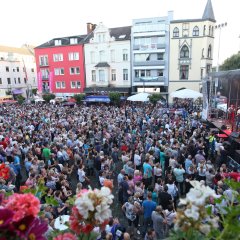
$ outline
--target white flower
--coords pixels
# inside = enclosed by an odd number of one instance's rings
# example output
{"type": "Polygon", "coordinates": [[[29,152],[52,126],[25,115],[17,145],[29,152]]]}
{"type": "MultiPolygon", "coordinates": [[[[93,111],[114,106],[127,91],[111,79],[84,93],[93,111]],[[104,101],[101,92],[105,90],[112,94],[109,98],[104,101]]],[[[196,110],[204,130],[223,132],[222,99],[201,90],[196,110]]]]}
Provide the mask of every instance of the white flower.
{"type": "Polygon", "coordinates": [[[80,214],[85,219],[87,219],[89,215],[89,211],[94,211],[94,206],[92,200],[89,198],[88,193],[89,192],[87,192],[83,194],[75,200],[75,204],[80,214]]]}
{"type": "Polygon", "coordinates": [[[211,229],[210,225],[206,224],[201,224],[199,227],[199,229],[203,234],[207,235],[211,230],[211,229]]]}
{"type": "Polygon", "coordinates": [[[217,217],[213,217],[215,218],[210,218],[209,220],[209,224],[211,224],[211,226],[215,229],[217,229],[219,226],[219,222],[218,224],[219,218],[217,217]]]}
{"type": "Polygon", "coordinates": [[[192,218],[192,219],[197,221],[199,218],[199,211],[198,213],[199,208],[197,206],[193,205],[192,204],[191,208],[187,208],[184,212],[185,216],[189,217],[187,218],[192,218]]]}
{"type": "Polygon", "coordinates": [[[112,217],[112,213],[109,207],[109,205],[105,204],[101,203],[103,204],[101,204],[97,206],[96,205],[96,210],[97,210],[95,214],[95,219],[101,223],[102,223],[106,220],[107,220],[112,217]]]}
{"type": "Polygon", "coordinates": [[[107,203],[108,205],[109,203],[109,205],[113,203],[113,199],[114,197],[111,193],[110,189],[107,187],[102,187],[100,193],[101,195],[107,203]]]}
{"type": "Polygon", "coordinates": [[[180,198],[179,205],[187,205],[188,202],[187,199],[180,198]]]}

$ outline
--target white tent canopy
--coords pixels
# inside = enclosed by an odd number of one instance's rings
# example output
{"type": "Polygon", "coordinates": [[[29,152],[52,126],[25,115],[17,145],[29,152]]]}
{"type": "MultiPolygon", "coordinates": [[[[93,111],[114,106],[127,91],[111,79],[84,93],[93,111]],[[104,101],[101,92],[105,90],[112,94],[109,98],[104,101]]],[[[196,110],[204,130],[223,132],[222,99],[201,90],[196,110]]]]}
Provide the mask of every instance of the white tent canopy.
{"type": "Polygon", "coordinates": [[[173,98],[187,98],[196,99],[200,97],[203,97],[203,94],[193,90],[189,89],[185,89],[177,91],[171,93],[170,96],[173,98]]]}
{"type": "Polygon", "coordinates": [[[135,101],[144,102],[149,101],[148,97],[151,95],[148,93],[142,92],[144,93],[139,93],[131,96],[126,99],[129,101],[135,101]]]}

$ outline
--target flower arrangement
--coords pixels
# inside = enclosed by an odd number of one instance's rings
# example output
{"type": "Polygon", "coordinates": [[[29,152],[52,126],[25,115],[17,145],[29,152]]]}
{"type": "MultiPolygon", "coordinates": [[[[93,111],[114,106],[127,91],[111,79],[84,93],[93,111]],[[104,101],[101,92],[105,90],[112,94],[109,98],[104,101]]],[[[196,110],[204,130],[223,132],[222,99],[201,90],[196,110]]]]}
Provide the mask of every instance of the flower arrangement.
{"type": "Polygon", "coordinates": [[[38,214],[40,210],[40,202],[35,196],[30,193],[26,194],[19,194],[15,193],[8,197],[1,196],[0,209],[0,239],[4,240],[7,239],[20,239],[41,240],[47,239],[43,235],[48,229],[47,223],[43,222],[38,218],[38,214]]]}
{"type": "Polygon", "coordinates": [[[0,178],[2,178],[6,180],[10,179],[9,178],[9,168],[7,167],[6,166],[3,162],[1,165],[0,163],[0,178]]]}

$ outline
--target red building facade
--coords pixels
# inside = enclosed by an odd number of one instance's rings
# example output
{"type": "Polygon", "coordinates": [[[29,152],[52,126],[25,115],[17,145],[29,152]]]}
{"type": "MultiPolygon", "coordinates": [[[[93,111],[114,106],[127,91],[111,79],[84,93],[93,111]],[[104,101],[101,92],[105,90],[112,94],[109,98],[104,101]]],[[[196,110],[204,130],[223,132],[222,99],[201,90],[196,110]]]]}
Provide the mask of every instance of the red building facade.
{"type": "Polygon", "coordinates": [[[84,56],[84,45],[83,43],[86,35],[82,36],[76,36],[54,39],[35,48],[35,55],[37,68],[38,78],[38,91],[44,94],[49,92],[53,93],[58,97],[66,97],[83,92],[85,87],[85,79],[84,56]]]}

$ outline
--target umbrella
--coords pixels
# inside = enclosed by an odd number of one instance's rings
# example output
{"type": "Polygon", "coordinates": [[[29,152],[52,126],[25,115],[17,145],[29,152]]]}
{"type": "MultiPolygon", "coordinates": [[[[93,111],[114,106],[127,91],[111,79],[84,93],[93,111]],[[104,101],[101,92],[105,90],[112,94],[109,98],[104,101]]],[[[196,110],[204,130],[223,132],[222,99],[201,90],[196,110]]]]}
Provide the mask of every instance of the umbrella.
{"type": "Polygon", "coordinates": [[[177,91],[171,93],[170,96],[173,98],[187,98],[196,99],[200,97],[203,97],[203,94],[193,90],[189,89],[185,89],[177,91]]]}
{"type": "Polygon", "coordinates": [[[148,93],[142,92],[144,93],[139,93],[135,95],[133,95],[127,98],[128,101],[135,101],[144,102],[149,101],[148,97],[151,95],[148,93]]]}

